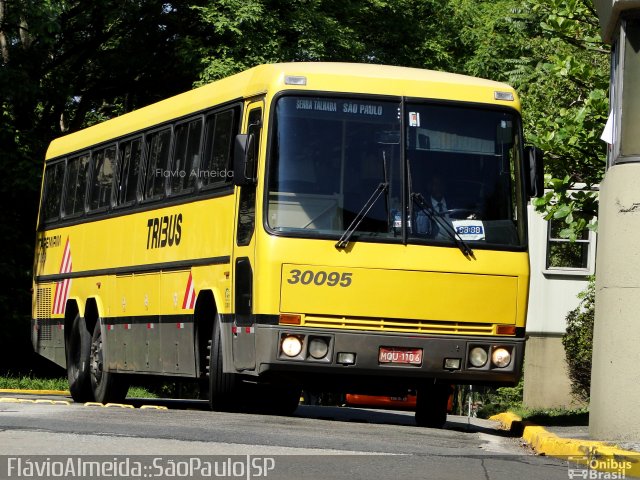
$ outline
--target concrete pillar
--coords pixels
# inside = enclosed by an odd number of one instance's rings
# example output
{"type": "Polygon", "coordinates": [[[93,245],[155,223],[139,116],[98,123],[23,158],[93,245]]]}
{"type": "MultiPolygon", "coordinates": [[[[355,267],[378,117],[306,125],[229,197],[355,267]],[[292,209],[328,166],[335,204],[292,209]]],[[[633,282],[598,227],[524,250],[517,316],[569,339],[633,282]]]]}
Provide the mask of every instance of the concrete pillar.
{"type": "Polygon", "coordinates": [[[635,413],[640,401],[640,143],[640,25],[637,15],[640,11],[640,0],[595,0],[604,40],[613,44],[611,111],[612,129],[607,137],[610,144],[607,172],[601,186],[599,206],[599,241],[596,265],[596,306],[592,365],[589,432],[592,437],[605,440],[640,440],[640,416],[635,413]]]}
{"type": "Polygon", "coordinates": [[[640,162],[614,165],[608,170],[601,185],[599,215],[599,241],[596,265],[596,316],[594,334],[589,433],[594,438],[609,440],[636,440],[640,438],[640,416],[636,412],[640,402],[640,188],[640,162]]]}

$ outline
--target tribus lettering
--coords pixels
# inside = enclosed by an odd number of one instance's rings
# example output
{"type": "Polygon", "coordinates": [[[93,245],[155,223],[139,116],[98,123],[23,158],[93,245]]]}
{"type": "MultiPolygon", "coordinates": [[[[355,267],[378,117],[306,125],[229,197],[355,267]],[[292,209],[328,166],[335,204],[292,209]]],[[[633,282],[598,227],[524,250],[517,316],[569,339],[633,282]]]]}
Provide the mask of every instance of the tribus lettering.
{"type": "Polygon", "coordinates": [[[182,213],[174,215],[148,219],[147,225],[148,229],[147,242],[147,249],[162,248],[168,246],[179,245],[181,238],[181,231],[182,213]]]}

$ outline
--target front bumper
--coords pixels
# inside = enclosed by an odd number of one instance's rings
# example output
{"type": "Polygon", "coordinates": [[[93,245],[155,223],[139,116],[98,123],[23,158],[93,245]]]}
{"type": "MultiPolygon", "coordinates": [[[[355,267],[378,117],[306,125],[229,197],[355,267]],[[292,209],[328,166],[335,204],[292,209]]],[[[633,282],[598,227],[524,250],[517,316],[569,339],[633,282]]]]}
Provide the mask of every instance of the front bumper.
{"type": "Polygon", "coordinates": [[[256,325],[256,350],[257,374],[262,375],[283,375],[309,378],[309,376],[351,376],[360,380],[367,379],[373,384],[381,378],[413,386],[429,378],[451,383],[489,384],[504,385],[518,383],[523,362],[525,339],[512,337],[397,334],[389,332],[382,333],[363,331],[280,326],[256,325]],[[380,347],[403,349],[422,349],[422,359],[419,365],[380,363],[379,358],[380,347]],[[281,350],[281,339],[287,335],[294,335],[299,337],[303,345],[302,351],[294,358],[287,357],[281,350]],[[329,345],[327,356],[318,360],[312,357],[307,349],[312,338],[325,338],[329,345]],[[491,350],[500,347],[505,348],[511,352],[511,363],[502,369],[491,364],[491,350]],[[489,360],[481,367],[473,367],[469,362],[469,351],[477,345],[487,349],[489,360]],[[339,353],[354,353],[356,362],[351,365],[340,364],[337,359],[339,353]],[[460,369],[445,368],[445,359],[460,359],[460,369]]]}

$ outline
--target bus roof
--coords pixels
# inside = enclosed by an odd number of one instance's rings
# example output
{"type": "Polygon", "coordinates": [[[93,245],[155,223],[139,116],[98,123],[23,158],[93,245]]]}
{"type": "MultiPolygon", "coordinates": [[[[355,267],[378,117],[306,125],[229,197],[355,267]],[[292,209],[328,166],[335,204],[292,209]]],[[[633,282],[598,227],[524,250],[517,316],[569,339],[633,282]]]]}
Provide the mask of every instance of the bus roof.
{"type": "Polygon", "coordinates": [[[468,76],[421,69],[370,64],[331,63],[325,62],[262,64],[237,74],[161,101],[52,141],[46,155],[46,160],[55,158],[172,120],[221,104],[270,92],[286,90],[315,91],[388,95],[462,101],[509,106],[519,110],[521,105],[514,90],[506,84],[468,76]],[[306,77],[306,85],[285,85],[286,76],[306,77]],[[495,91],[513,93],[513,100],[496,100],[495,91]]]}

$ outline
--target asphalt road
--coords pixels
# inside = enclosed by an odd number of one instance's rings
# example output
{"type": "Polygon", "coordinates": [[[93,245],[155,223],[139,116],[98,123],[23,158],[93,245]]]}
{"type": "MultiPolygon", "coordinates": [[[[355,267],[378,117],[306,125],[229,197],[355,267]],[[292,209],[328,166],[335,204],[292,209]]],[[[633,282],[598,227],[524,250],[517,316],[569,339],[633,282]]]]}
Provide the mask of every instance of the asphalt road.
{"type": "MultiPolygon", "coordinates": [[[[519,439],[506,437],[491,421],[450,416],[443,430],[418,428],[410,413],[344,408],[300,406],[293,417],[208,412],[199,402],[169,402],[170,410],[126,409],[10,402],[0,404],[0,478],[20,478],[15,459],[9,471],[8,456],[29,456],[20,458],[60,460],[74,454],[106,462],[137,458],[148,464],[157,456],[166,465],[168,459],[183,464],[210,459],[227,464],[226,478],[303,479],[509,479],[568,479],[567,464],[559,460],[533,455],[520,445],[519,439]],[[262,470],[231,463],[236,462],[265,462],[262,470]]],[[[178,478],[179,471],[147,468],[147,477],[163,474],[167,477],[178,478]]],[[[210,477],[214,473],[191,470],[188,475],[210,477]]]]}

